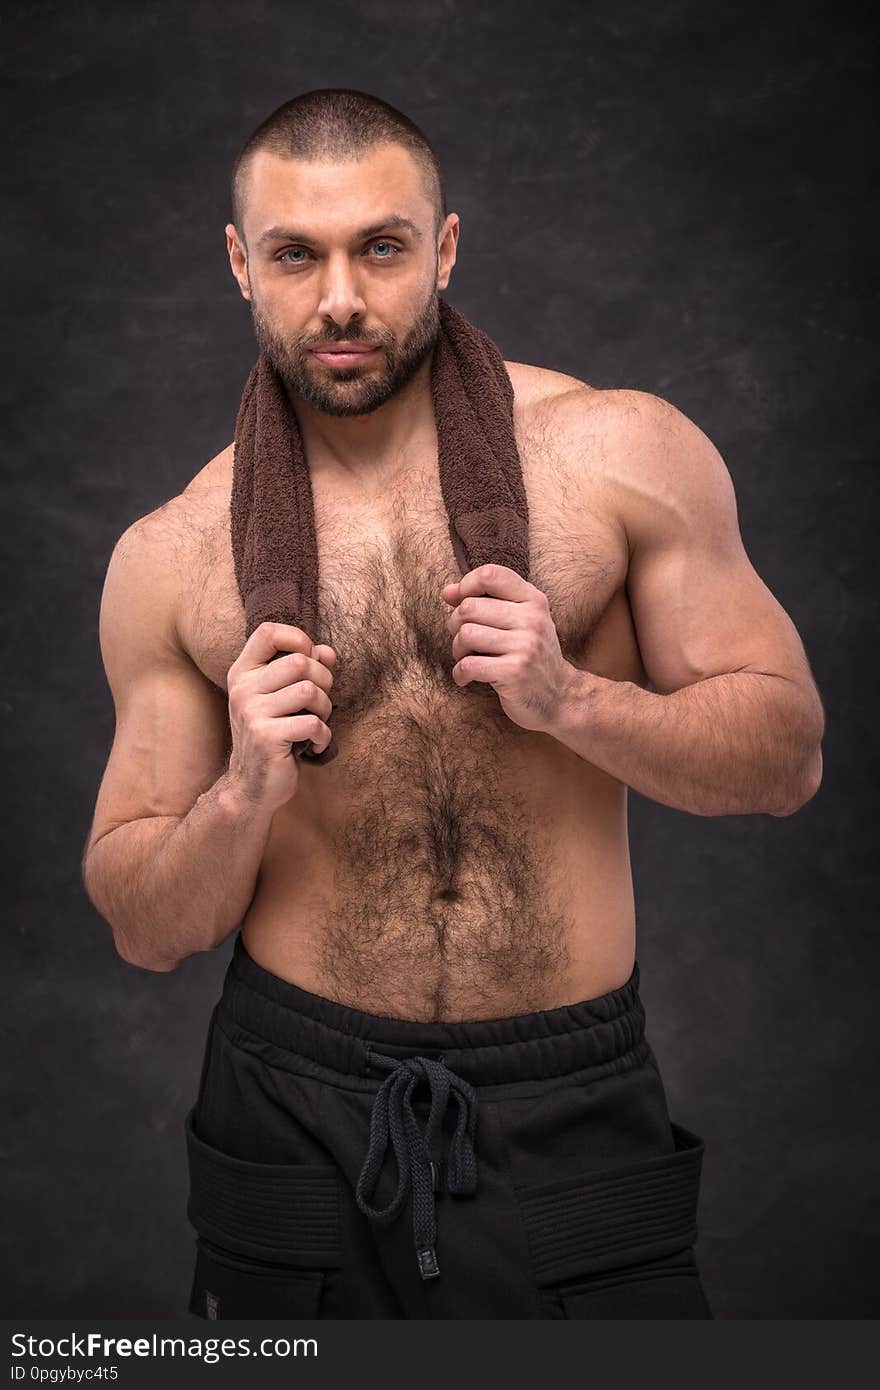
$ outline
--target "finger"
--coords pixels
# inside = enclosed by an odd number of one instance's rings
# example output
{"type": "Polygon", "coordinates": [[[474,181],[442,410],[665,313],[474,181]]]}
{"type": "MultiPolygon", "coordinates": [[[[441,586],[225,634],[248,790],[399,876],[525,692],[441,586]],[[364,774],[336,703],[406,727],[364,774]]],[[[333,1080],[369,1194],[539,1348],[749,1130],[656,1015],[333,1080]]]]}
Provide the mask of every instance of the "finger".
{"type": "Polygon", "coordinates": [[[258,625],[247,640],[233,667],[239,675],[252,670],[270,661],[278,653],[302,652],[310,657],[313,644],[311,638],[302,629],[290,624],[266,621],[258,625]]]}
{"type": "Polygon", "coordinates": [[[478,595],[488,594],[494,597],[516,601],[523,601],[534,594],[535,587],[509,567],[496,564],[484,564],[464,575],[458,583],[459,600],[471,595],[478,595]]]}
{"type": "Polygon", "coordinates": [[[278,717],[291,716],[301,711],[305,713],[313,713],[326,723],[333,712],[333,707],[330,697],[312,681],[302,681],[265,694],[260,705],[261,711],[268,717],[278,717]]]}
{"type": "Polygon", "coordinates": [[[334,649],[327,644],[318,644],[312,647],[312,656],[331,668],[335,666],[337,655],[334,649]]]}
{"type": "Polygon", "coordinates": [[[521,621],[521,605],[504,600],[493,598],[469,596],[466,600],[462,600],[445,621],[450,633],[455,634],[464,623],[481,623],[487,626],[508,629],[518,626],[521,621]]]}
{"type": "Polygon", "coordinates": [[[322,752],[329,744],[333,736],[332,731],[327,724],[316,715],[308,712],[276,720],[279,742],[292,745],[291,751],[298,757],[306,750],[295,746],[305,744],[316,752],[322,752]]]}
{"type": "Polygon", "coordinates": [[[265,665],[256,669],[245,677],[248,687],[260,692],[268,693],[305,680],[309,680],[328,693],[332,688],[334,677],[332,672],[321,662],[300,652],[291,654],[282,654],[265,665]]]}
{"type": "Polygon", "coordinates": [[[466,622],[462,627],[452,643],[452,655],[457,659],[463,658],[466,654],[472,652],[497,655],[510,652],[510,638],[507,631],[466,622]]]}
{"type": "Polygon", "coordinates": [[[493,656],[484,656],[468,654],[452,668],[452,678],[458,686],[465,686],[471,681],[490,683],[501,681],[509,672],[509,665],[505,657],[493,656]]]}

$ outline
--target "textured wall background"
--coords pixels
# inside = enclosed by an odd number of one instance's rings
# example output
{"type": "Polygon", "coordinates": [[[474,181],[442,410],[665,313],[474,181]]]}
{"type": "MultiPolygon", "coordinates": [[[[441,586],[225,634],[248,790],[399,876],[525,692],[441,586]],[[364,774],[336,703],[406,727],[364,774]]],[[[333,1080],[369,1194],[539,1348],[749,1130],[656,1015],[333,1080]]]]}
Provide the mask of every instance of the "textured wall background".
{"type": "Polygon", "coordinates": [[[797,624],[826,704],[825,778],[820,794],[794,817],[694,818],[630,794],[643,998],[674,1115],[706,1137],[698,1258],[718,1317],[865,1317],[878,1314],[877,892],[875,822],[876,512],[876,282],[868,278],[877,233],[869,145],[872,22],[826,5],[542,0],[279,3],[21,4],[8,7],[3,61],[10,141],[2,174],[7,365],[2,380],[8,508],[7,671],[0,696],[7,772],[5,1006],[7,1316],[175,1317],[184,1311],[191,1270],[182,1117],[194,1097],[205,1031],[232,943],[165,976],[125,966],[80,886],[79,862],[114,724],[97,642],[98,603],[108,556],[122,529],[174,493],[232,437],[237,399],[256,352],[249,316],[226,264],[227,177],[238,143],[280,102],[309,87],[346,84],[377,93],[407,111],[437,144],[463,235],[449,297],[495,337],[507,357],[567,371],[596,384],[656,391],[690,415],[721,449],[736,484],[743,538],[754,565],[797,624]]]}

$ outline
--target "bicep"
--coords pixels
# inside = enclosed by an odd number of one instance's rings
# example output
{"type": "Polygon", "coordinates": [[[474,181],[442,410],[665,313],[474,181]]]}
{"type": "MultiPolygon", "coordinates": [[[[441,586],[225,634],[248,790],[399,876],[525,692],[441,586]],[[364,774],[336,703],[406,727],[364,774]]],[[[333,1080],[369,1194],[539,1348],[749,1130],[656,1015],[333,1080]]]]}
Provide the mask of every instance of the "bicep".
{"type": "Polygon", "coordinates": [[[114,702],[116,721],[114,738],[98,795],[88,848],[114,827],[144,817],[182,817],[223,771],[230,739],[226,696],[209,683],[179,644],[174,625],[175,578],[160,540],[137,522],[117,543],[108,566],[101,603],[100,636],[102,658],[114,702]]]}
{"type": "Polygon", "coordinates": [[[751,564],[740,535],[734,486],[720,454],[699,428],[668,403],[647,396],[642,424],[634,429],[634,451],[626,463],[631,484],[626,493],[626,522],[631,551],[627,588],[643,665],[655,689],[664,694],[718,674],[747,670],[780,676],[804,684],[811,683],[806,656],[794,623],[751,564]]]}

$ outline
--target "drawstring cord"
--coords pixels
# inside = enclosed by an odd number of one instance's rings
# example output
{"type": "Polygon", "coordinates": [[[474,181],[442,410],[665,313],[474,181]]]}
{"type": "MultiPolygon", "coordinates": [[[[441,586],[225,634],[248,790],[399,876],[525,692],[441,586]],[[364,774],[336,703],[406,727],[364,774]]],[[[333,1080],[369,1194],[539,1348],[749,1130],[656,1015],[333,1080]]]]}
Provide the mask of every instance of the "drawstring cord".
{"type": "Polygon", "coordinates": [[[398,1059],[368,1050],[368,1060],[390,1071],[375,1097],[371,1116],[369,1144],[354,1195],[363,1214],[384,1225],[396,1218],[411,1185],[413,1201],[413,1228],[419,1273],[424,1280],[437,1277],[440,1271],[436,1255],[436,1215],[434,1193],[440,1189],[439,1172],[432,1158],[433,1146],[450,1098],[457,1106],[456,1128],[451,1140],[447,1168],[447,1190],[454,1195],[472,1195],[478,1186],[474,1141],[478,1098],[472,1086],[441,1062],[420,1055],[398,1059]],[[384,1209],[370,1203],[387,1151],[390,1137],[398,1170],[398,1187],[384,1209]],[[412,1106],[412,1094],[422,1082],[427,1082],[432,1099],[426,1129],[420,1128],[412,1106]]]}

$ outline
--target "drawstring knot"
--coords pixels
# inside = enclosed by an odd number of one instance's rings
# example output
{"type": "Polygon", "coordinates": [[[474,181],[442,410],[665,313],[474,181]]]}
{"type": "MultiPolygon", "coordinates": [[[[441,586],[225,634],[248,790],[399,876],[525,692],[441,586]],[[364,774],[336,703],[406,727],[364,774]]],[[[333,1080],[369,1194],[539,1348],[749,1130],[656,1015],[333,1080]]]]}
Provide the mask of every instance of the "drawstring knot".
{"type": "Polygon", "coordinates": [[[446,1167],[447,1189],[453,1195],[472,1195],[477,1189],[477,1171],[474,1147],[477,1101],[475,1089],[442,1062],[421,1055],[397,1059],[370,1051],[368,1059],[390,1071],[376,1095],[371,1116],[369,1144],[355,1192],[358,1207],[367,1216],[383,1225],[395,1219],[411,1186],[413,1202],[413,1229],[419,1272],[423,1279],[437,1278],[435,1192],[440,1190],[440,1171],[432,1156],[433,1146],[450,1099],[457,1105],[456,1123],[446,1167]],[[390,1138],[399,1172],[396,1192],[385,1207],[374,1206],[370,1201],[387,1153],[390,1138]],[[422,1082],[428,1084],[431,1100],[430,1111],[425,1130],[420,1129],[412,1104],[412,1095],[422,1082]]]}

